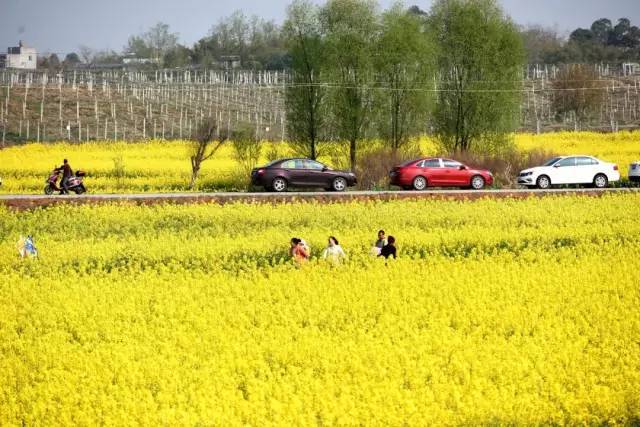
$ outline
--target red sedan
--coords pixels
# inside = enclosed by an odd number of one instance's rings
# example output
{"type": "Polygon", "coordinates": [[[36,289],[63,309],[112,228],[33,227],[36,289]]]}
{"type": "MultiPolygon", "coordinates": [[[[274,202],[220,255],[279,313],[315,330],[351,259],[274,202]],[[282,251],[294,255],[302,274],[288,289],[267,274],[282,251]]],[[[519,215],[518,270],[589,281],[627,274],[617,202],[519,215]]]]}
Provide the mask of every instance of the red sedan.
{"type": "Polygon", "coordinates": [[[420,191],[424,190],[428,187],[462,187],[480,190],[493,184],[493,175],[489,170],[474,169],[454,160],[439,158],[426,158],[424,159],[412,160],[394,168],[390,173],[390,184],[399,186],[406,190],[413,189],[420,191]]]}

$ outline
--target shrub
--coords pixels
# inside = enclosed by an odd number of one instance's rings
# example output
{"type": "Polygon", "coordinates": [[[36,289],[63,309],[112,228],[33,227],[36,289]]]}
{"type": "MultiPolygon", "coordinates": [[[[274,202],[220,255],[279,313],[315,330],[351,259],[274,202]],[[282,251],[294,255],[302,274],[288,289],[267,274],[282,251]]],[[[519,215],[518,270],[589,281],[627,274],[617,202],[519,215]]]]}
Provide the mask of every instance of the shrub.
{"type": "Polygon", "coordinates": [[[364,190],[373,190],[388,189],[389,185],[388,177],[389,171],[406,160],[417,158],[421,156],[419,149],[414,145],[404,150],[395,152],[389,148],[378,148],[361,154],[357,164],[358,188],[364,190]]]}
{"type": "Polygon", "coordinates": [[[501,188],[506,187],[516,188],[517,184],[517,176],[521,170],[540,165],[550,158],[557,156],[557,154],[547,150],[539,149],[525,152],[521,152],[514,149],[500,154],[481,154],[469,152],[454,152],[442,155],[445,157],[454,159],[474,168],[487,169],[493,173],[495,181],[494,186],[501,188]]]}
{"type": "Polygon", "coordinates": [[[120,189],[125,187],[125,183],[126,171],[124,160],[122,154],[120,154],[113,158],[113,165],[112,174],[116,181],[117,187],[120,189]]]}

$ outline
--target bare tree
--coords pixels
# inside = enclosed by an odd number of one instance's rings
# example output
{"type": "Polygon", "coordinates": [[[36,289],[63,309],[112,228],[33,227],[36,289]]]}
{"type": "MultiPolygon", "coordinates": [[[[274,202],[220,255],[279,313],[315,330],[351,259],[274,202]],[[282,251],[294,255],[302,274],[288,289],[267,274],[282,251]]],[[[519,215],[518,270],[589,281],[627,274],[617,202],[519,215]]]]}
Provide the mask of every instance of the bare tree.
{"type": "Polygon", "coordinates": [[[150,49],[155,60],[159,62],[165,53],[176,47],[178,40],[178,34],[169,32],[169,25],[161,22],[159,22],[148,30],[143,36],[147,46],[150,49]]]}
{"type": "Polygon", "coordinates": [[[221,135],[217,124],[214,120],[207,120],[202,123],[197,132],[193,140],[192,150],[192,154],[190,158],[191,163],[192,173],[189,190],[193,190],[201,169],[202,163],[209,159],[223,146],[227,139],[227,134],[221,135]]]}
{"type": "Polygon", "coordinates": [[[81,61],[86,64],[90,64],[94,61],[95,53],[93,49],[85,45],[80,45],[78,48],[80,56],[81,61]]]}
{"type": "Polygon", "coordinates": [[[144,33],[140,35],[130,37],[127,45],[124,49],[125,53],[134,54],[141,58],[149,58],[154,59],[159,65],[165,55],[178,47],[178,34],[170,32],[170,28],[168,24],[159,22],[144,33]]]}
{"type": "Polygon", "coordinates": [[[607,89],[606,82],[599,77],[594,67],[580,64],[568,65],[559,73],[557,79],[551,83],[556,93],[553,100],[553,106],[556,112],[559,116],[569,114],[574,120],[574,126],[575,130],[579,130],[581,125],[585,123],[599,111],[599,107],[604,103],[607,89]]]}

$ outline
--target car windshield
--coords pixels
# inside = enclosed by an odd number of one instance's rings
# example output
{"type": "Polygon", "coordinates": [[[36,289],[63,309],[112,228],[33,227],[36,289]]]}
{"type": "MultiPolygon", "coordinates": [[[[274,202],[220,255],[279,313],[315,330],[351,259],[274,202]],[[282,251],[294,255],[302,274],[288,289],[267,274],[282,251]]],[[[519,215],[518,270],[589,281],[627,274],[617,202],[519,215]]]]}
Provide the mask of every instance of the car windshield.
{"type": "Polygon", "coordinates": [[[557,162],[563,158],[559,157],[556,157],[546,162],[543,166],[551,166],[555,164],[557,162]]]}

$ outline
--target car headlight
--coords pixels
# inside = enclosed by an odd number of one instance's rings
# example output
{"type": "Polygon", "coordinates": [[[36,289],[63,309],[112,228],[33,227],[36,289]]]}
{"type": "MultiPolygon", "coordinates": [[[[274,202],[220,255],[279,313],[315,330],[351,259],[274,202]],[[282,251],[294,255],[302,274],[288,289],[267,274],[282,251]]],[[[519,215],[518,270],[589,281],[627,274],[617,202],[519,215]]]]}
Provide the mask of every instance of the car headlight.
{"type": "Polygon", "coordinates": [[[528,173],[523,173],[519,176],[524,177],[532,176],[533,174],[533,172],[526,172],[528,173]]]}

